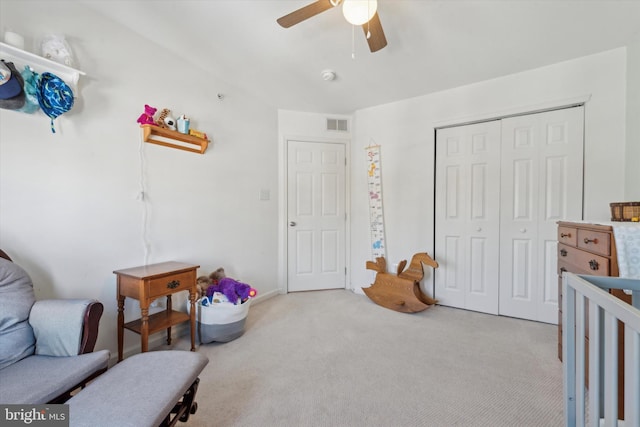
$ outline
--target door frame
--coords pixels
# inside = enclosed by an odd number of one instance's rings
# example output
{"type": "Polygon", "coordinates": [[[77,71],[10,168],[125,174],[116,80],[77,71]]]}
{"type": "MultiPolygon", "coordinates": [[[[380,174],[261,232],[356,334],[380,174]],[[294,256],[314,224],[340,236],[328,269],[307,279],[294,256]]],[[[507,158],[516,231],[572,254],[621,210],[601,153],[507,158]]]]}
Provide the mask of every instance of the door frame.
{"type": "Polygon", "coordinates": [[[344,182],[345,200],[345,246],[344,251],[346,271],[345,278],[345,289],[351,289],[350,252],[351,245],[350,234],[350,144],[350,139],[330,138],[286,135],[280,140],[279,147],[279,193],[278,226],[278,293],[283,294],[289,293],[288,278],[288,185],[288,156],[289,142],[294,141],[308,143],[319,143],[342,144],[345,149],[345,178],[344,182]]]}

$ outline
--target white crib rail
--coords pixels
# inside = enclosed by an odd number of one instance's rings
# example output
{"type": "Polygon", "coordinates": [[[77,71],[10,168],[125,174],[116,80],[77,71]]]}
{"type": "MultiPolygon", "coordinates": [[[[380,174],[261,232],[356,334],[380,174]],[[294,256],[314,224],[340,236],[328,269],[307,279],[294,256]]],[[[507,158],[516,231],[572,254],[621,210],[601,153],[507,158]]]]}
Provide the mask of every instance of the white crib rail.
{"type": "Polygon", "coordinates": [[[578,275],[570,273],[563,273],[563,372],[565,408],[565,426],[570,427],[578,426],[607,427],[640,427],[640,280],[578,275]],[[624,323],[625,339],[625,414],[618,414],[618,386],[617,382],[618,360],[618,320],[624,323]],[[632,290],[632,305],[627,304],[602,289],[625,289],[632,290]],[[589,321],[589,367],[585,366],[585,326],[587,313],[589,321]],[[588,413],[585,402],[585,368],[589,369],[588,413]],[[617,420],[624,417],[624,421],[617,420]]]}

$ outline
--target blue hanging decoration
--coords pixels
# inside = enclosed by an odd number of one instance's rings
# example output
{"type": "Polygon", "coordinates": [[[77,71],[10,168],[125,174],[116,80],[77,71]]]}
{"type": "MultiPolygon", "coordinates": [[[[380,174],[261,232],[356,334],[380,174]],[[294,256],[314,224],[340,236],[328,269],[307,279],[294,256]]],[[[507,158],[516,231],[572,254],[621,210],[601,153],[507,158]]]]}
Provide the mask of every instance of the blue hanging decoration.
{"type": "Polygon", "coordinates": [[[25,104],[19,111],[25,113],[32,114],[39,110],[40,108],[37,95],[38,89],[39,74],[34,71],[31,67],[25,66],[21,74],[24,82],[25,104]]]}
{"type": "Polygon", "coordinates": [[[49,72],[44,72],[40,77],[38,83],[37,98],[41,109],[51,120],[51,131],[55,134],[54,119],[71,109],[74,103],[74,96],[70,87],[59,77],[49,72]]]}

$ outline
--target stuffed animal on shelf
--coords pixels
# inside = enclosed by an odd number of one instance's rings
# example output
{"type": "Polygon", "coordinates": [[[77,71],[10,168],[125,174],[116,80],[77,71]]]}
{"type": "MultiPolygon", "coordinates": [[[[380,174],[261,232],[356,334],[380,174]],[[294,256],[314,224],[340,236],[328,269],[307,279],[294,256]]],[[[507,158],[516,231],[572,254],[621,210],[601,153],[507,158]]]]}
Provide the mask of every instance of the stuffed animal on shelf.
{"type": "Polygon", "coordinates": [[[145,104],[144,110],[144,114],[143,112],[136,121],[140,124],[147,124],[156,126],[156,122],[155,122],[153,117],[158,109],[155,108],[145,104]]]}
{"type": "Polygon", "coordinates": [[[257,291],[249,285],[227,277],[226,276],[223,268],[219,268],[208,276],[200,276],[197,280],[201,295],[205,296],[212,302],[216,293],[221,293],[227,298],[229,302],[238,305],[238,299],[241,303],[257,295],[257,291]],[[204,291],[205,283],[208,285],[204,291]]]}
{"type": "Polygon", "coordinates": [[[162,109],[158,118],[155,122],[160,127],[176,131],[176,123],[175,119],[171,115],[171,110],[166,108],[162,109]]]}

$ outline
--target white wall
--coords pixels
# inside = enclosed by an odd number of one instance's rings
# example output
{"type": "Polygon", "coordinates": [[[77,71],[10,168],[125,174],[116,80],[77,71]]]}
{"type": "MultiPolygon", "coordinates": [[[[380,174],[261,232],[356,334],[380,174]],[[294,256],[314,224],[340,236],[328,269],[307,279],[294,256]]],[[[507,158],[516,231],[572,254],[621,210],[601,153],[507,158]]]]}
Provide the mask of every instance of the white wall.
{"type": "Polygon", "coordinates": [[[627,144],[625,197],[623,201],[640,201],[640,169],[638,160],[640,159],[640,33],[627,45],[627,87],[626,140],[627,144]]]}
{"type": "MultiPolygon", "coordinates": [[[[253,285],[262,297],[277,293],[277,184],[277,111],[222,81],[218,81],[199,68],[172,57],[166,50],[72,2],[2,1],[0,30],[12,29],[31,39],[47,33],[66,33],[77,59],[78,67],[88,74],[81,78],[75,109],[56,120],[57,134],[50,133],[49,120],[41,113],[30,115],[0,109],[0,246],[30,273],[35,283],[37,297],[97,298],[105,304],[97,347],[116,351],[116,288],[114,270],[155,262],[174,260],[202,265],[198,273],[207,274],[222,265],[230,276],[253,285]],[[136,121],[146,103],[192,117],[192,127],[207,132],[214,142],[204,155],[142,143],[136,121]],[[145,257],[143,234],[145,208],[149,254],[145,257]],[[143,177],[147,196],[144,202],[137,200],[143,177]],[[261,202],[258,195],[262,189],[270,190],[271,200],[261,202]],[[226,87],[225,99],[221,103],[216,96],[220,87],[226,87]]],[[[127,300],[127,319],[140,316],[136,300],[127,300]]],[[[139,349],[139,337],[127,331],[125,348],[139,349]]]]}
{"type": "MultiPolygon", "coordinates": [[[[590,98],[585,107],[585,218],[593,220],[609,220],[609,202],[624,200],[625,112],[625,47],[615,50],[450,90],[389,104],[356,111],[351,157],[352,166],[351,195],[351,254],[352,286],[356,288],[370,285],[372,275],[363,268],[370,257],[365,148],[371,141],[381,145],[385,227],[388,266],[410,257],[415,252],[426,251],[433,255],[434,199],[434,128],[442,125],[500,116],[505,114],[535,110],[545,106],[566,104],[567,100],[590,98]]],[[[637,156],[633,161],[636,165],[640,160],[637,156]]]]}

